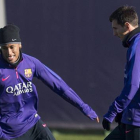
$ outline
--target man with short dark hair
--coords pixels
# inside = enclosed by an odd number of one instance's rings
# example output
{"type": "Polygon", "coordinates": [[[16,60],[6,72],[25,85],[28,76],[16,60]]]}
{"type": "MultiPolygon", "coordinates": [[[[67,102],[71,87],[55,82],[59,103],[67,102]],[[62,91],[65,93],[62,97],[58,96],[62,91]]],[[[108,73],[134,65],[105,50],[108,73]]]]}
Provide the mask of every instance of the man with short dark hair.
{"type": "Polygon", "coordinates": [[[37,59],[21,52],[21,41],[19,33],[19,27],[10,24],[0,29],[0,44],[1,48],[0,53],[1,51],[0,58],[0,140],[10,140],[8,139],[17,140],[55,140],[52,134],[46,125],[41,121],[40,117],[37,112],[38,104],[38,96],[35,85],[32,82],[33,77],[40,79],[44,83],[51,89],[67,101],[76,107],[85,115],[92,120],[96,119],[98,123],[99,121],[97,114],[93,111],[91,107],[84,103],[80,97],[63,81],[60,77],[37,59]]]}
{"type": "Polygon", "coordinates": [[[127,53],[125,70],[124,77],[124,88],[123,88],[121,93],[115,100],[109,108],[108,112],[104,115],[104,118],[102,124],[104,129],[109,130],[110,130],[110,123],[112,123],[116,116],[116,121],[120,123],[119,124],[105,139],[106,140],[140,140],[140,28],[138,24],[138,16],[133,6],[124,6],[120,7],[112,13],[109,19],[112,24],[113,32],[114,35],[120,38],[123,44],[123,46],[127,48],[127,53]],[[122,112],[122,116],[121,118],[121,114],[122,112]]]}

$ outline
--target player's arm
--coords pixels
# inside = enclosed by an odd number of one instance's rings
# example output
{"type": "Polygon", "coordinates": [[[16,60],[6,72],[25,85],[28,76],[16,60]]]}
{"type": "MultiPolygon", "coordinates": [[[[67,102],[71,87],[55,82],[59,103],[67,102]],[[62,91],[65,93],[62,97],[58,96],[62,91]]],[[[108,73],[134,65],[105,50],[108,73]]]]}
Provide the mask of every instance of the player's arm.
{"type": "Polygon", "coordinates": [[[37,61],[36,64],[36,70],[35,75],[56,93],[60,96],[65,100],[70,103],[76,107],[81,111],[88,117],[92,120],[96,119],[98,123],[99,121],[99,119],[95,111],[93,111],[93,110],[89,105],[84,103],[80,97],[76,94],[74,90],[73,90],[63,81],[61,77],[60,77],[54,72],[43,64],[41,62],[37,61]]]}
{"type": "Polygon", "coordinates": [[[105,119],[109,122],[111,123],[114,119],[117,114],[117,113],[121,113],[129,104],[133,98],[136,94],[139,88],[140,78],[140,63],[139,65],[140,59],[140,44],[137,44],[137,46],[134,46],[132,47],[136,47],[136,49],[135,53],[132,52],[128,59],[128,63],[127,65],[129,68],[127,72],[126,79],[125,79],[126,81],[123,89],[120,95],[120,96],[117,97],[110,107],[108,112],[104,115],[104,119],[105,119]]]}

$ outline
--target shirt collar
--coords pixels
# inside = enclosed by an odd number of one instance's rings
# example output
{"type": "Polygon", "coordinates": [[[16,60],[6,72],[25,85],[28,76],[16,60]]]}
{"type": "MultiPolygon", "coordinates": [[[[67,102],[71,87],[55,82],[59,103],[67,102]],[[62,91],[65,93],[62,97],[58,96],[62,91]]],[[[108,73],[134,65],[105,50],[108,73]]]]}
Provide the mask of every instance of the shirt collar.
{"type": "Polygon", "coordinates": [[[129,48],[130,44],[130,42],[134,36],[138,33],[140,33],[140,27],[138,27],[136,28],[125,36],[124,41],[123,39],[122,44],[125,48],[129,48]]]}

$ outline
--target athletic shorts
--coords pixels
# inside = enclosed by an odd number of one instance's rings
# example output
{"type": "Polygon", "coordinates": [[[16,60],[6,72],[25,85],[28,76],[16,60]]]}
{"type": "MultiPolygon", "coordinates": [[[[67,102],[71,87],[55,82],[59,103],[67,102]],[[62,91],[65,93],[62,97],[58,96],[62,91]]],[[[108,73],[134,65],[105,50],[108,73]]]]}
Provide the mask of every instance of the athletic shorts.
{"type": "Polygon", "coordinates": [[[47,127],[45,123],[43,123],[40,119],[35,125],[24,134],[21,136],[17,138],[16,138],[10,140],[55,140],[55,139],[52,134],[48,127],[47,127]]]}
{"type": "Polygon", "coordinates": [[[140,127],[130,125],[126,124],[121,124],[117,126],[104,140],[140,140],[140,127]]]}

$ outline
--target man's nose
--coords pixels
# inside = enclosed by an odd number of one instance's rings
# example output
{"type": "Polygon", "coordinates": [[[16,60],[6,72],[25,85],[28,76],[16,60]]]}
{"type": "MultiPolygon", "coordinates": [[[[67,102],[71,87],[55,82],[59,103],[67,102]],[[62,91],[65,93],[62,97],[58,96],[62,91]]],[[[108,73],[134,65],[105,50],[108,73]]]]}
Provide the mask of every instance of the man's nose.
{"type": "Polygon", "coordinates": [[[12,49],[8,48],[7,51],[8,55],[12,54],[12,49]]]}

